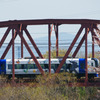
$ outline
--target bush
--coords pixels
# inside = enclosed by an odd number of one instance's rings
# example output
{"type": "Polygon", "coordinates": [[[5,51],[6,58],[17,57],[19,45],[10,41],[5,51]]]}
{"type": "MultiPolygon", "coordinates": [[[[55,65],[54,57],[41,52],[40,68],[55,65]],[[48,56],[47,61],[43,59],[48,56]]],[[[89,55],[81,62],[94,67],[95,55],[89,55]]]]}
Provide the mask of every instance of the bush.
{"type": "Polygon", "coordinates": [[[17,86],[15,87],[10,84],[6,83],[5,84],[4,86],[0,87],[0,100],[99,100],[98,97],[99,99],[100,92],[98,92],[98,90],[100,91],[100,88],[92,87],[74,87],[74,83],[76,82],[76,79],[74,75],[69,73],[63,72],[65,73],[54,74],[56,75],[52,74],[52,75],[47,74],[44,76],[39,75],[36,79],[37,83],[31,82],[30,81],[29,86],[17,86]],[[71,81],[72,82],[73,87],[69,87],[68,85],[71,81]]]}

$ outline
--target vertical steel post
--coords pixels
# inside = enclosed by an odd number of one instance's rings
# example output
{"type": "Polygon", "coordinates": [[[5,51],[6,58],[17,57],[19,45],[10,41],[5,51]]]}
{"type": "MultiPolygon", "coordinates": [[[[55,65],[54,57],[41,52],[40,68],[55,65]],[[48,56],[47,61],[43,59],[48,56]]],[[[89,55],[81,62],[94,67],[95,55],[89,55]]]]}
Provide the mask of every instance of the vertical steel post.
{"type": "Polygon", "coordinates": [[[48,47],[49,45],[48,49],[49,53],[48,51],[49,55],[48,53],[49,61],[49,74],[51,74],[51,25],[49,23],[48,28],[48,47]]]}
{"type": "MultiPolygon", "coordinates": [[[[23,58],[23,42],[21,38],[21,58],[23,58]]],[[[21,32],[23,36],[23,29],[21,32]]]]}
{"type": "Polygon", "coordinates": [[[93,34],[91,34],[92,36],[92,58],[94,58],[94,38],[93,34]]]}
{"type": "Polygon", "coordinates": [[[14,29],[12,29],[12,80],[14,83],[15,75],[15,69],[14,56],[14,29]]]}
{"type": "Polygon", "coordinates": [[[58,25],[56,25],[56,32],[55,30],[56,36],[56,56],[57,58],[59,53],[58,42],[58,25]]]}
{"type": "MultiPolygon", "coordinates": [[[[21,38],[21,58],[23,58],[23,42],[21,38]]],[[[21,23],[19,26],[19,30],[23,36],[23,28],[22,30],[23,25],[21,23]]]]}
{"type": "Polygon", "coordinates": [[[88,51],[87,44],[87,37],[89,29],[90,28],[85,28],[85,85],[87,85],[88,79],[88,70],[87,65],[88,67],[87,63],[87,59],[88,55],[87,53],[88,51]]]}

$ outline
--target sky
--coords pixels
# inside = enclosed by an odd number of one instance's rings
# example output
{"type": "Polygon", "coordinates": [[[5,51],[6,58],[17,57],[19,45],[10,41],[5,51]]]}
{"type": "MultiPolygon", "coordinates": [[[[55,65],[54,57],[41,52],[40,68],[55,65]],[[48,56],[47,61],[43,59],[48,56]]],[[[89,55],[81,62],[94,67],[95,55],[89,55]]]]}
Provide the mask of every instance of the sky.
{"type": "MultiPolygon", "coordinates": [[[[39,19],[99,19],[100,21],[100,0],[0,0],[0,21],[17,20],[22,20],[39,19]]],[[[29,28],[31,32],[38,32],[38,33],[43,32],[48,32],[47,26],[43,26],[43,27],[36,26],[35,28],[34,26],[32,31],[30,26],[29,28]]],[[[72,32],[76,31],[74,27],[72,31],[72,27],[66,29],[65,25],[64,28],[62,27],[59,29],[62,30],[64,33],[67,29],[67,32],[72,32]]],[[[40,36],[41,38],[41,35],[40,36]]]]}
{"type": "MultiPolygon", "coordinates": [[[[0,23],[1,21],[18,20],[23,20],[46,19],[96,19],[100,20],[100,0],[0,0],[0,23]]],[[[48,26],[29,26],[28,29],[30,33],[34,33],[35,34],[30,34],[34,37],[32,38],[35,39],[47,36],[48,34],[48,26]]],[[[64,32],[74,34],[76,34],[80,27],[80,25],[61,25],[59,28],[59,32],[64,32]]],[[[0,28],[0,36],[0,40],[3,35],[2,32],[3,34],[6,30],[7,29],[0,28]]],[[[8,42],[12,36],[10,34],[7,39],[8,42]]],[[[89,39],[91,39],[91,36],[88,36],[89,39]]],[[[19,41],[19,37],[17,40],[19,41]]],[[[68,37],[67,35],[66,39],[68,37]]],[[[53,35],[54,37],[54,34],[53,35]]]]}
{"type": "Polygon", "coordinates": [[[73,19],[71,18],[76,19],[100,19],[100,0],[0,0],[0,21],[11,20],[16,20],[14,19],[18,20],[33,19],[46,19],[51,18],[49,19],[53,18],[54,19],[56,18],[73,19]]]}

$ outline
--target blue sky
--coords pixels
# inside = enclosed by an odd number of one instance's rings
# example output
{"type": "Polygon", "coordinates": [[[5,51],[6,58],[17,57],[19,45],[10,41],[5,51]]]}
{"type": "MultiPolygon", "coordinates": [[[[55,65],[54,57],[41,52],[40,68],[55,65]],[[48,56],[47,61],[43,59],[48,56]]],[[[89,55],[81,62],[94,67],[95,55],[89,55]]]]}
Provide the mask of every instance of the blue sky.
{"type": "MultiPolygon", "coordinates": [[[[60,19],[96,19],[100,20],[100,0],[0,0],[0,21],[17,20],[21,20],[38,19],[57,19],[55,18],[60,19]]],[[[33,37],[33,39],[44,37],[47,37],[48,33],[48,26],[32,26],[28,27],[28,29],[30,32],[30,33],[35,33],[30,35],[34,36],[33,37]]],[[[81,27],[78,25],[61,25],[59,28],[59,32],[64,32],[69,33],[76,34],[78,30],[81,27]]],[[[4,33],[6,29],[0,29],[0,33],[4,33]]],[[[9,41],[11,37],[11,33],[6,40],[9,41]]],[[[3,35],[4,34],[0,34],[0,40],[3,35]]],[[[88,38],[91,39],[91,37],[89,34],[88,38]]],[[[51,35],[54,36],[54,35],[55,34],[51,35]]],[[[17,40],[19,40],[18,38],[17,40]]]]}
{"type": "MultiPolygon", "coordinates": [[[[0,0],[0,21],[17,20],[37,19],[57,19],[55,18],[60,19],[100,19],[100,0],[0,0]]],[[[29,30],[32,32],[40,33],[43,32],[48,32],[47,26],[36,26],[32,27],[29,27],[29,30]]],[[[66,29],[66,26],[61,26],[60,29],[63,32],[69,32],[76,33],[78,31],[77,28],[73,27],[73,28],[68,26],[66,29]]],[[[39,35],[40,37],[42,36],[40,35],[39,35]]],[[[79,29],[79,26],[78,27],[79,29]]]]}
{"type": "Polygon", "coordinates": [[[62,18],[67,19],[65,18],[69,19],[74,18],[76,19],[77,18],[82,19],[80,18],[89,19],[100,19],[100,0],[0,0],[0,21],[10,20],[19,19],[17,20],[22,19],[40,19],[57,18],[62,18]]]}

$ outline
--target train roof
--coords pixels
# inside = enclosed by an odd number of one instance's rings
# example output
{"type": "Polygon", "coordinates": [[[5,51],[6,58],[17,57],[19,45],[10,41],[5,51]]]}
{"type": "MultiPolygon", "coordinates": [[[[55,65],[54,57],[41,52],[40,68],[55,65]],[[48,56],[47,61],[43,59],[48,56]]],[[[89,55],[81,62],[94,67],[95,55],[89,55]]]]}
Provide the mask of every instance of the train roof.
{"type": "MultiPolygon", "coordinates": [[[[35,64],[34,60],[32,59],[15,59],[14,62],[15,60],[15,64],[35,64]]],[[[41,64],[48,64],[49,63],[48,59],[37,59],[37,61],[41,64]]],[[[59,64],[59,59],[51,59],[51,64],[59,64]]],[[[8,59],[6,60],[7,64],[12,64],[12,60],[10,59],[8,59]]]]}
{"type": "MultiPolygon", "coordinates": [[[[17,59],[13,60],[15,61],[15,64],[35,64],[34,60],[32,59],[25,59],[21,58],[23,59],[17,59]]],[[[41,64],[48,64],[49,62],[49,60],[47,59],[37,59],[37,61],[41,64]]],[[[62,60],[63,59],[58,59],[54,58],[56,59],[51,59],[51,64],[59,64],[62,60]]],[[[70,59],[72,61],[79,61],[79,59],[84,59],[82,58],[67,58],[66,61],[66,63],[70,63],[70,59]]],[[[7,64],[12,64],[12,59],[8,59],[6,60],[7,64]]],[[[88,60],[91,60],[91,58],[88,58],[88,60]]]]}

